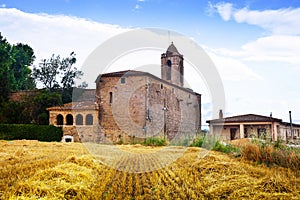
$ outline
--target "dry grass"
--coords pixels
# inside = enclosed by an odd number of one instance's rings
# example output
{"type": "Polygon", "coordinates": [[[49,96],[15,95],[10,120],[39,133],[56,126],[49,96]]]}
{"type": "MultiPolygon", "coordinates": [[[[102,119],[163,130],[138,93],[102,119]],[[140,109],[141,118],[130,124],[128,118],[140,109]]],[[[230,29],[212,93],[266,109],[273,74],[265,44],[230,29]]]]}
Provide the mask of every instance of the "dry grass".
{"type": "MultiPolygon", "coordinates": [[[[293,171],[283,168],[268,168],[261,165],[256,166],[252,163],[231,158],[224,154],[216,152],[210,152],[205,156],[201,156],[204,150],[200,148],[192,147],[185,149],[179,147],[163,148],[144,147],[139,145],[131,146],[118,146],[117,148],[123,151],[133,153],[130,155],[143,155],[133,162],[139,162],[143,160],[144,164],[159,165],[155,159],[145,160],[147,154],[161,152],[167,157],[171,157],[174,153],[183,152],[182,156],[171,164],[157,170],[140,173],[131,173],[118,170],[101,163],[111,156],[125,156],[123,155],[104,153],[96,159],[90,155],[83,144],[75,143],[42,143],[35,141],[0,141],[0,199],[225,199],[300,199],[300,186],[299,171],[293,171]]],[[[119,159],[126,164],[132,162],[127,156],[119,159]]],[[[97,150],[108,150],[112,147],[99,145],[97,150]]]]}
{"type": "Polygon", "coordinates": [[[295,170],[300,170],[300,148],[291,148],[285,145],[285,143],[279,143],[281,142],[274,143],[266,141],[260,140],[256,140],[242,139],[240,140],[231,141],[232,146],[239,147],[241,156],[246,160],[253,161],[259,163],[263,163],[269,166],[276,165],[283,167],[289,168],[295,170]]]}

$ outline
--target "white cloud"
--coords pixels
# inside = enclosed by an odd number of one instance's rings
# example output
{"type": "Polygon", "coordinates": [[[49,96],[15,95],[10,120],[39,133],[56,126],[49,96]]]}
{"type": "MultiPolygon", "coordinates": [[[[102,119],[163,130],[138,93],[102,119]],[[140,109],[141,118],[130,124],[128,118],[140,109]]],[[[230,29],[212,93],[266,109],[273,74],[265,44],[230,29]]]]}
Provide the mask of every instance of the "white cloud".
{"type": "Polygon", "coordinates": [[[227,21],[230,20],[232,13],[232,4],[230,3],[220,3],[218,4],[214,7],[218,10],[217,11],[223,19],[223,20],[227,21]]]}
{"type": "Polygon", "coordinates": [[[260,11],[254,10],[252,11],[247,8],[242,8],[244,9],[237,10],[233,13],[234,17],[235,20],[239,23],[246,23],[259,26],[265,29],[270,31],[274,34],[300,34],[300,8],[291,9],[291,8],[282,9],[274,10],[268,10],[260,11]]]}
{"type": "MultiPolygon", "coordinates": [[[[214,63],[218,70],[223,81],[229,80],[230,81],[242,81],[240,80],[246,81],[259,80],[263,80],[263,77],[256,73],[239,59],[226,55],[223,54],[224,48],[222,51],[213,49],[207,47],[203,47],[207,53],[214,63]]],[[[229,53],[229,50],[224,51],[229,53]]]]}
{"type": "Polygon", "coordinates": [[[53,54],[59,54],[63,57],[68,56],[73,50],[77,55],[77,59],[78,61],[77,66],[81,66],[86,58],[96,47],[109,38],[115,35],[128,30],[128,29],[113,25],[99,23],[85,19],[75,17],[60,15],[34,14],[26,13],[16,9],[0,8],[0,21],[1,33],[11,43],[18,43],[16,42],[26,43],[33,48],[37,58],[36,61],[37,62],[44,58],[48,58],[53,54]]]}
{"type": "Polygon", "coordinates": [[[5,8],[6,6],[6,4],[1,4],[0,6],[1,8],[5,8]]]}
{"type": "Polygon", "coordinates": [[[300,64],[300,59],[299,55],[300,49],[300,36],[275,35],[271,35],[273,36],[262,37],[255,40],[242,45],[240,50],[232,50],[224,48],[214,49],[215,53],[225,57],[228,57],[238,59],[242,61],[268,61],[283,62],[289,64],[300,64]]]}
{"type": "Polygon", "coordinates": [[[300,8],[286,8],[274,10],[265,10],[261,11],[257,10],[251,10],[246,7],[240,9],[234,8],[231,3],[221,2],[213,5],[209,2],[209,8],[214,10],[209,13],[216,12],[223,18],[224,22],[232,19],[239,23],[245,23],[258,26],[263,28],[266,30],[270,31],[274,34],[284,34],[293,35],[300,34],[300,8]]]}
{"type": "Polygon", "coordinates": [[[300,49],[300,36],[292,36],[276,35],[271,36],[259,38],[253,42],[248,43],[242,46],[242,49],[246,55],[244,59],[248,60],[257,61],[276,61],[288,63],[293,64],[300,64],[300,59],[299,55],[300,49]]]}

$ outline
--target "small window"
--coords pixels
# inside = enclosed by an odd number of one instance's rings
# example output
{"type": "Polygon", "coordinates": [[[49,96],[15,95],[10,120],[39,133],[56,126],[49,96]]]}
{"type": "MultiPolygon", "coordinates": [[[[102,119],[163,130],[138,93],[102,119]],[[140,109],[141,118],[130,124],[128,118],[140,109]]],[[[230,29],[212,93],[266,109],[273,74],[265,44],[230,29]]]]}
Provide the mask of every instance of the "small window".
{"type": "Polygon", "coordinates": [[[174,88],[172,88],[172,92],[174,95],[175,91],[174,88]]]}
{"type": "Polygon", "coordinates": [[[109,101],[111,105],[113,102],[113,93],[111,91],[109,94],[109,101]]]}
{"type": "Polygon", "coordinates": [[[163,84],[162,85],[161,83],[160,88],[163,89],[163,84]]]}
{"type": "Polygon", "coordinates": [[[121,84],[125,84],[126,83],[126,79],[124,78],[125,77],[121,78],[121,84]]]}

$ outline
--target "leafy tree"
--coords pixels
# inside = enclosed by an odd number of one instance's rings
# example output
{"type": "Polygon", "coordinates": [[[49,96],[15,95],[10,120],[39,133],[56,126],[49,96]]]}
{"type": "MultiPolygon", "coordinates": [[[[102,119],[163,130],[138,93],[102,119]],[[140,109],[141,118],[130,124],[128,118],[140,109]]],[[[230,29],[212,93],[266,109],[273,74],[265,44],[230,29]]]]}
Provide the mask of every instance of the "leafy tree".
{"type": "Polygon", "coordinates": [[[19,44],[13,46],[11,50],[11,54],[13,59],[13,61],[11,65],[11,69],[14,76],[14,78],[15,84],[13,89],[17,91],[18,90],[28,90],[33,89],[35,88],[35,84],[34,80],[31,76],[31,70],[29,67],[32,65],[35,58],[33,49],[29,46],[26,44],[17,43],[19,44]]]}
{"type": "Polygon", "coordinates": [[[0,104],[8,100],[8,95],[11,89],[11,82],[12,77],[10,73],[10,66],[12,62],[12,59],[10,55],[10,51],[11,47],[9,43],[6,40],[0,33],[0,81],[0,104]]]}
{"type": "Polygon", "coordinates": [[[40,90],[26,97],[20,102],[9,101],[2,104],[2,108],[0,110],[0,123],[15,124],[30,124],[28,123],[35,124],[48,124],[49,114],[46,110],[46,108],[59,105],[62,105],[61,94],[57,92],[52,92],[44,90],[40,90]]]}
{"type": "MultiPolygon", "coordinates": [[[[75,84],[75,80],[80,78],[84,73],[73,66],[76,62],[76,55],[73,51],[69,56],[70,57],[62,58],[60,56],[56,56],[53,54],[51,58],[42,60],[38,67],[34,67],[33,72],[33,77],[38,81],[42,83],[44,87],[49,91],[60,91],[62,96],[63,103],[72,101],[72,94],[73,88],[75,84]]],[[[81,87],[86,87],[87,85],[83,83],[81,87]]]]}
{"type": "Polygon", "coordinates": [[[30,46],[26,45],[20,43],[16,45],[10,45],[4,37],[0,34],[0,81],[1,79],[0,86],[0,105],[4,102],[8,101],[8,96],[11,91],[21,90],[34,89],[35,85],[34,81],[31,76],[31,71],[29,67],[33,62],[35,58],[33,50],[30,46]]]}
{"type": "Polygon", "coordinates": [[[42,60],[42,63],[40,63],[39,67],[34,67],[33,72],[33,77],[38,81],[42,83],[47,90],[51,90],[62,89],[62,90],[71,88],[75,85],[75,80],[83,75],[82,71],[78,70],[77,69],[77,68],[73,66],[76,62],[75,54],[76,53],[72,52],[69,57],[61,59],[60,55],[56,56],[53,54],[51,58],[42,60]]]}
{"type": "Polygon", "coordinates": [[[30,111],[30,115],[32,119],[32,123],[43,124],[47,124],[50,122],[48,121],[49,117],[48,111],[46,111],[46,108],[59,105],[62,105],[61,93],[51,91],[41,90],[35,95],[27,100],[27,107],[30,111]]]}

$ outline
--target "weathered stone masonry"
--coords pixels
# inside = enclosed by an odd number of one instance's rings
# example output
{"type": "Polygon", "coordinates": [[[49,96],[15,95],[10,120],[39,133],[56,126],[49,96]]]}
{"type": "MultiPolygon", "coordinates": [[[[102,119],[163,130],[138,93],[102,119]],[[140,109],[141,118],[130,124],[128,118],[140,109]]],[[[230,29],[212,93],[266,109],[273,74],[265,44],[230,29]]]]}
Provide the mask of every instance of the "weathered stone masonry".
{"type": "Polygon", "coordinates": [[[183,88],[160,79],[148,73],[135,71],[124,71],[122,72],[112,73],[100,75],[96,82],[97,84],[97,103],[100,109],[99,117],[102,130],[110,139],[115,140],[119,137],[125,138],[132,137],[142,138],[152,136],[164,136],[171,140],[178,134],[189,134],[194,133],[200,129],[201,125],[201,96],[188,89],[183,88]]]}

